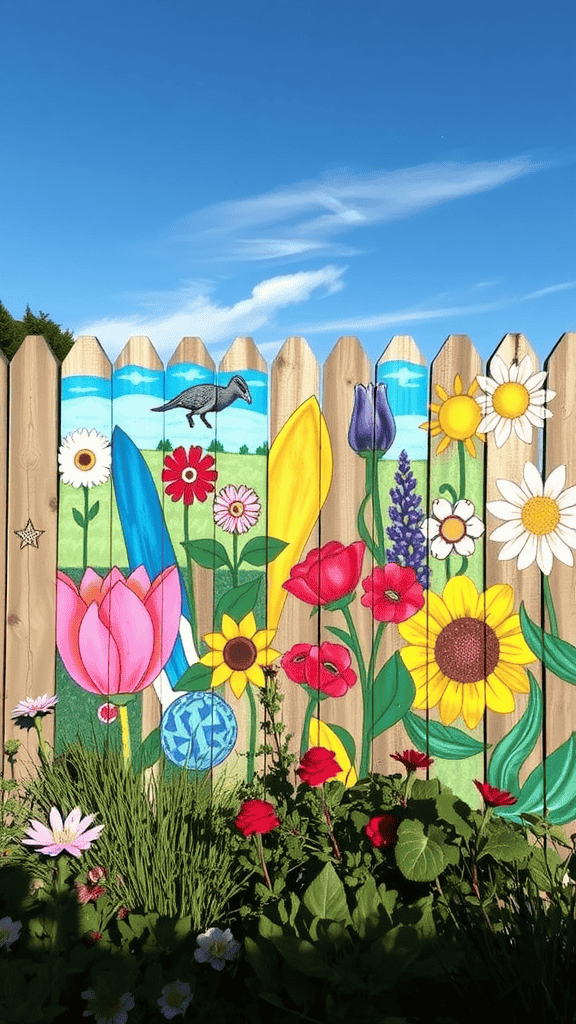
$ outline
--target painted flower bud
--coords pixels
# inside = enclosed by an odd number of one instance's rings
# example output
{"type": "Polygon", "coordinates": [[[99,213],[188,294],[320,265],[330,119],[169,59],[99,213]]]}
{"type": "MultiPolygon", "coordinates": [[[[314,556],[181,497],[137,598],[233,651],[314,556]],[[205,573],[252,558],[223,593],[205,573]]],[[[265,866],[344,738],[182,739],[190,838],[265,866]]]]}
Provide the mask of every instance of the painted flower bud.
{"type": "Polygon", "coordinates": [[[362,456],[373,451],[385,453],[391,446],[395,437],[396,430],[393,416],[388,403],[387,394],[387,385],[383,383],[369,385],[355,384],[355,402],[350,423],[348,438],[351,448],[362,456]]]}

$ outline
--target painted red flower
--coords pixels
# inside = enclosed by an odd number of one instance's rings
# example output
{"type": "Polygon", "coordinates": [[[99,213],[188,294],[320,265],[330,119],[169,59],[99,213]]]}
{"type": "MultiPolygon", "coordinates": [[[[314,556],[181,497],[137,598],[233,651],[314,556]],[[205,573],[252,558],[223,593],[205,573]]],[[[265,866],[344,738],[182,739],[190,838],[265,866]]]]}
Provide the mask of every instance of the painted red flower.
{"type": "Polygon", "coordinates": [[[363,605],[371,608],[374,618],[379,621],[398,623],[405,621],[418,612],[424,606],[424,593],[422,585],[418,582],[415,570],[410,566],[404,567],[394,563],[389,563],[382,567],[376,565],[369,577],[361,582],[366,594],[360,599],[363,605]]]}
{"type": "Polygon", "coordinates": [[[408,772],[413,772],[420,768],[427,768],[433,764],[434,760],[425,754],[412,749],[406,750],[402,753],[397,752],[391,755],[392,758],[402,763],[408,772]]]}
{"type": "Polygon", "coordinates": [[[377,848],[393,847],[396,843],[399,820],[397,816],[391,813],[387,813],[382,815],[376,816],[370,819],[365,827],[365,832],[372,845],[377,848]]]}
{"type": "Polygon", "coordinates": [[[254,833],[265,834],[279,825],[280,821],[276,816],[274,807],[271,803],[256,799],[244,801],[235,820],[235,825],[244,836],[248,836],[254,833]]]}
{"type": "Polygon", "coordinates": [[[166,493],[171,496],[173,503],[183,498],[185,505],[191,505],[195,500],[205,502],[209,493],[215,490],[215,484],[218,474],[214,468],[215,460],[211,455],[206,454],[200,446],[190,446],[187,456],[184,447],[178,447],[170,454],[165,456],[162,477],[163,482],[170,481],[165,489],[166,493]]]}
{"type": "Polygon", "coordinates": [[[329,779],[339,774],[342,770],[336,759],[334,752],[322,747],[312,747],[302,757],[299,766],[296,770],[296,774],[300,776],[301,781],[306,783],[312,787],[318,787],[329,779]]]}
{"type": "Polygon", "coordinates": [[[473,780],[475,785],[479,791],[486,805],[491,807],[512,805],[517,802],[517,798],[512,795],[509,791],[501,790],[486,783],[478,780],[473,780]]]}
{"type": "Polygon", "coordinates": [[[362,569],[365,545],[362,540],[346,546],[334,540],[321,547],[310,551],[305,560],[293,567],[290,572],[290,579],[283,583],[284,589],[306,603],[314,605],[323,605],[336,601],[350,593],[358,584],[362,569]]]}
{"type": "Polygon", "coordinates": [[[341,697],[357,682],[357,674],[350,668],[351,656],[347,648],[341,645],[324,641],[319,647],[306,644],[296,644],[281,658],[281,664],[288,677],[294,682],[303,683],[331,697],[341,697]]]}

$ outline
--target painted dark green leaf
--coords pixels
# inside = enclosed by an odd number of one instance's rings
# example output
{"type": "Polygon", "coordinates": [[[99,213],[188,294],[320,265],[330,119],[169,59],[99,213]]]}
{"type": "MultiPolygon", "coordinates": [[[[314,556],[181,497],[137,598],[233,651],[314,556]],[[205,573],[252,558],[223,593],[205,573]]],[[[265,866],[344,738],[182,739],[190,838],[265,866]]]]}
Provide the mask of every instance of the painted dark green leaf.
{"type": "Polygon", "coordinates": [[[98,514],[99,508],[99,501],[96,501],[89,510],[88,515],[88,519],[91,520],[98,514]]]}
{"type": "Polygon", "coordinates": [[[529,647],[538,659],[542,661],[547,669],[566,682],[576,685],[576,647],[569,643],[544,631],[528,617],[522,602],[519,609],[520,624],[524,638],[529,647]]]}
{"type": "Polygon", "coordinates": [[[338,876],[332,863],[328,862],[304,892],[302,902],[314,916],[334,921],[349,920],[349,913],[346,898],[344,884],[338,876]]]}
{"type": "Polygon", "coordinates": [[[212,669],[208,666],[198,662],[188,668],[174,688],[175,691],[183,691],[187,692],[200,691],[205,691],[209,689],[212,675],[212,669]]]}
{"type": "Polygon", "coordinates": [[[238,623],[250,612],[255,608],[260,584],[260,577],[233,588],[223,595],[218,603],[215,614],[215,629],[220,629],[223,615],[227,614],[238,623]]]}
{"type": "Polygon", "coordinates": [[[221,567],[225,567],[232,568],[228,555],[224,546],[219,542],[211,538],[197,540],[180,542],[192,560],[201,566],[208,569],[215,569],[221,567]]]}
{"type": "Polygon", "coordinates": [[[134,753],[132,759],[132,769],[137,773],[150,767],[156,763],[160,756],[161,752],[160,727],[151,731],[139,747],[134,753]]]}
{"type": "Polygon", "coordinates": [[[344,727],[326,723],[328,728],[332,730],[341,742],[352,765],[354,765],[356,756],[356,747],[355,742],[352,736],[344,727]]]}
{"type": "MultiPolygon", "coordinates": [[[[572,732],[571,736],[545,760],[547,819],[554,824],[561,825],[571,821],[576,817],[576,732],[572,732]]],[[[542,815],[543,809],[544,777],[544,767],[541,763],[533,771],[526,780],[520,791],[517,804],[497,808],[497,813],[506,820],[521,821],[521,813],[542,815]]]]}
{"type": "Polygon", "coordinates": [[[491,745],[486,745],[473,737],[454,727],[444,725],[440,722],[429,720],[427,725],[426,720],[416,715],[412,711],[408,711],[403,718],[403,724],[411,740],[419,751],[426,752],[432,757],[450,760],[460,760],[482,753],[484,749],[488,749],[491,745]]]}
{"type": "Polygon", "coordinates": [[[423,823],[418,820],[405,820],[399,825],[397,842],[395,848],[395,857],[397,865],[404,876],[410,880],[421,882],[434,881],[445,867],[442,836],[441,830],[430,826],[427,833],[423,823]]]}
{"type": "Polygon", "coordinates": [[[329,631],[349,647],[351,646],[351,638],[349,633],[339,627],[327,625],[325,628],[329,631]]]}
{"type": "Polygon", "coordinates": [[[239,559],[238,566],[244,561],[254,566],[263,566],[272,562],[284,549],[288,543],[273,537],[255,537],[248,541],[242,550],[239,559]]]}
{"type": "Polygon", "coordinates": [[[72,510],[72,514],[75,521],[82,529],[85,525],[84,519],[78,509],[74,508],[72,510]]]}
{"type": "Polygon", "coordinates": [[[492,753],[487,773],[487,779],[490,785],[509,792],[518,798],[520,790],[519,775],[520,769],[539,739],[542,725],[543,701],[542,691],[532,673],[528,670],[530,685],[530,695],[528,704],[520,720],[495,747],[492,753]]]}
{"type": "Polygon", "coordinates": [[[375,678],[373,686],[373,723],[369,733],[373,739],[403,718],[410,708],[415,696],[415,685],[398,652],[396,652],[383,667],[375,678]]]}

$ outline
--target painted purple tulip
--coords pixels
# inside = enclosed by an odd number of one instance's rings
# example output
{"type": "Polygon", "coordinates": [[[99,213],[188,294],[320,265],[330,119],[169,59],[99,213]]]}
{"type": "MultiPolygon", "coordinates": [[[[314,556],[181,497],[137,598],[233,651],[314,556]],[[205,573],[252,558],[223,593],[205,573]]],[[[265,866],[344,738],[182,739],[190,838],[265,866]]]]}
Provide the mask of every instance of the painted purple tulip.
{"type": "Polygon", "coordinates": [[[387,452],[394,440],[396,431],[394,419],[387,400],[387,385],[383,383],[369,385],[355,384],[355,402],[350,424],[348,438],[351,448],[361,455],[374,451],[387,452]]]}

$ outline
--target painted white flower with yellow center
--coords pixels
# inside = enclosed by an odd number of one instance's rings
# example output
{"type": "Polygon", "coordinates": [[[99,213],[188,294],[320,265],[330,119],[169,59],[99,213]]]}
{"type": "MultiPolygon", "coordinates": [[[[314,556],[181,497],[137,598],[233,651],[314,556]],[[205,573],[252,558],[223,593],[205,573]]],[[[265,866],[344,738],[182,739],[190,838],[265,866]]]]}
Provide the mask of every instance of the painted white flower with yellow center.
{"type": "Polygon", "coordinates": [[[475,549],[476,540],[483,534],[485,528],[483,523],[475,514],[475,505],[467,499],[461,499],[453,505],[446,499],[438,498],[432,504],[432,517],[425,520],[421,527],[424,536],[431,542],[430,546],[431,554],[438,559],[445,559],[454,552],[463,557],[470,557],[475,549]]]}
{"type": "Polygon", "coordinates": [[[480,387],[485,394],[476,400],[481,404],[484,416],[477,430],[486,433],[493,431],[496,447],[501,447],[509,438],[513,430],[522,441],[528,443],[532,442],[532,426],[542,427],[545,418],[553,416],[551,412],[543,407],[545,403],[554,398],[557,392],[541,387],[547,375],[547,370],[532,374],[532,360],[527,354],[519,364],[515,363],[508,367],[502,358],[496,354],[491,361],[491,377],[477,376],[480,387]]]}
{"type": "Polygon", "coordinates": [[[496,483],[504,500],[487,503],[487,508],[495,517],[506,521],[490,534],[490,540],[505,542],[499,553],[499,560],[507,560],[517,557],[517,570],[527,569],[536,560],[541,571],[546,575],[550,574],[555,557],[568,566],[575,564],[571,548],[576,549],[576,485],[564,490],[567,468],[562,464],[552,471],[544,485],[540,473],[531,462],[525,464],[522,485],[498,479],[496,483]]]}
{"type": "Polygon", "coordinates": [[[111,458],[111,448],[109,440],[103,435],[94,429],[81,428],[66,436],[63,440],[58,453],[58,460],[63,482],[77,488],[83,486],[89,488],[93,486],[105,483],[110,477],[111,458]]]}

